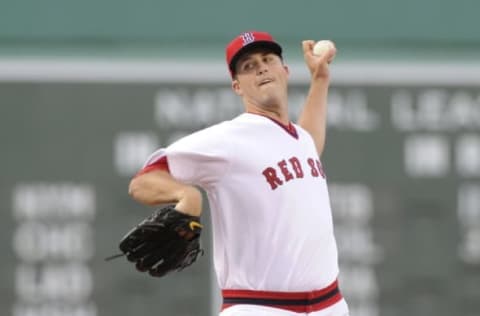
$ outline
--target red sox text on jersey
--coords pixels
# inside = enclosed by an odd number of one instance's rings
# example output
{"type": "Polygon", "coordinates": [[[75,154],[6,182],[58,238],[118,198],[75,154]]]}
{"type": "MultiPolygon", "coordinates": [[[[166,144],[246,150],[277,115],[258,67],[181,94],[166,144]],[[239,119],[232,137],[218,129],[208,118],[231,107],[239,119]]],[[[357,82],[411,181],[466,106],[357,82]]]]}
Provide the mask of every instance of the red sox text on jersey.
{"type": "MultiPolygon", "coordinates": [[[[270,166],[264,169],[263,174],[266,180],[270,186],[273,191],[286,182],[296,179],[300,179],[304,177],[305,173],[300,160],[296,157],[293,157],[279,161],[275,167],[270,166]]],[[[319,159],[308,158],[305,163],[308,165],[306,169],[312,177],[318,177],[320,176],[325,179],[326,177],[323,167],[319,159]]]]}

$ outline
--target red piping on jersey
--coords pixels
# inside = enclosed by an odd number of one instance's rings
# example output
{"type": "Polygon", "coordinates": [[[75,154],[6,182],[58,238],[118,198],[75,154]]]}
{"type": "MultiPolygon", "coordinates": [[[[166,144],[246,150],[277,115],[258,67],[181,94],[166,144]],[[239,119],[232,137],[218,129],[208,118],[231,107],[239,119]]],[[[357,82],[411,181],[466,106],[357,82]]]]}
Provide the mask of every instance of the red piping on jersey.
{"type": "Polygon", "coordinates": [[[338,282],[336,279],[332,284],[322,289],[309,292],[277,292],[265,291],[243,290],[234,290],[230,289],[222,290],[223,301],[222,310],[237,304],[242,304],[259,305],[272,307],[291,311],[299,313],[308,313],[324,309],[340,301],[343,297],[338,288],[338,282]]]}
{"type": "Polygon", "coordinates": [[[135,175],[135,177],[149,172],[155,170],[163,170],[169,172],[170,172],[169,169],[167,158],[166,156],[162,156],[160,159],[155,162],[151,164],[146,166],[135,175]]]}
{"type": "Polygon", "coordinates": [[[256,113],[248,112],[247,113],[256,115],[260,115],[265,117],[271,120],[281,127],[288,133],[293,137],[296,139],[298,139],[298,134],[296,129],[294,125],[290,122],[286,125],[278,120],[275,119],[266,115],[256,113]]]}

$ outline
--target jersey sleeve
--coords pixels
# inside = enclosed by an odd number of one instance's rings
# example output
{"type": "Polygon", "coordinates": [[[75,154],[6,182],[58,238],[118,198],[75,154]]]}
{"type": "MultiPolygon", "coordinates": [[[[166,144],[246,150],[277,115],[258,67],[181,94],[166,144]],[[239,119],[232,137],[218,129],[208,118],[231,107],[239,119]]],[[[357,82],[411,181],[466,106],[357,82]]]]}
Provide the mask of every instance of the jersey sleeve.
{"type": "Polygon", "coordinates": [[[152,162],[147,162],[142,168],[135,176],[136,177],[145,173],[147,173],[153,170],[163,170],[169,172],[168,162],[166,156],[160,154],[158,159],[154,159],[152,162]]]}
{"type": "Polygon", "coordinates": [[[188,184],[198,185],[202,187],[208,187],[213,185],[222,178],[229,166],[230,159],[229,158],[230,152],[228,143],[215,128],[209,128],[185,137],[165,148],[159,149],[150,156],[142,169],[146,170],[151,166],[158,165],[158,162],[166,159],[166,164],[168,167],[168,171],[175,179],[188,184]]]}

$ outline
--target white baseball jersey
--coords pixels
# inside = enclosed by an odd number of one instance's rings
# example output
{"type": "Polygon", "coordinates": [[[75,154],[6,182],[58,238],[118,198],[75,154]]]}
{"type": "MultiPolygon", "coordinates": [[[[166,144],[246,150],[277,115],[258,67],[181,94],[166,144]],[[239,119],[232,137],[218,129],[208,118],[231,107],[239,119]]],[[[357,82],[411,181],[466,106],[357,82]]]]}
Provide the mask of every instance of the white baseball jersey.
{"type": "Polygon", "coordinates": [[[298,125],[290,124],[290,129],[271,119],[260,115],[245,113],[233,119],[213,126],[192,134],[153,154],[146,163],[145,168],[166,156],[170,173],[177,180],[202,187],[207,193],[213,225],[214,264],[220,289],[241,289],[271,291],[308,291],[322,288],[332,283],[337,277],[338,271],[337,252],[326,180],[313,140],[309,134],[298,125]]]}

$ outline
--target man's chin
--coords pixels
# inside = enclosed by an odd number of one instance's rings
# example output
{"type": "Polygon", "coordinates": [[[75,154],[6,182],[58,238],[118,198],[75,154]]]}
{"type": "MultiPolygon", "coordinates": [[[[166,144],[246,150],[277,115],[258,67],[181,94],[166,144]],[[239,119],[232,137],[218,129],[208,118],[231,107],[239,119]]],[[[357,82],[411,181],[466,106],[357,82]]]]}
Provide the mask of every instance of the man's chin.
{"type": "Polygon", "coordinates": [[[262,103],[265,108],[273,108],[277,107],[280,103],[280,101],[278,97],[273,95],[268,95],[263,98],[262,103]]]}

